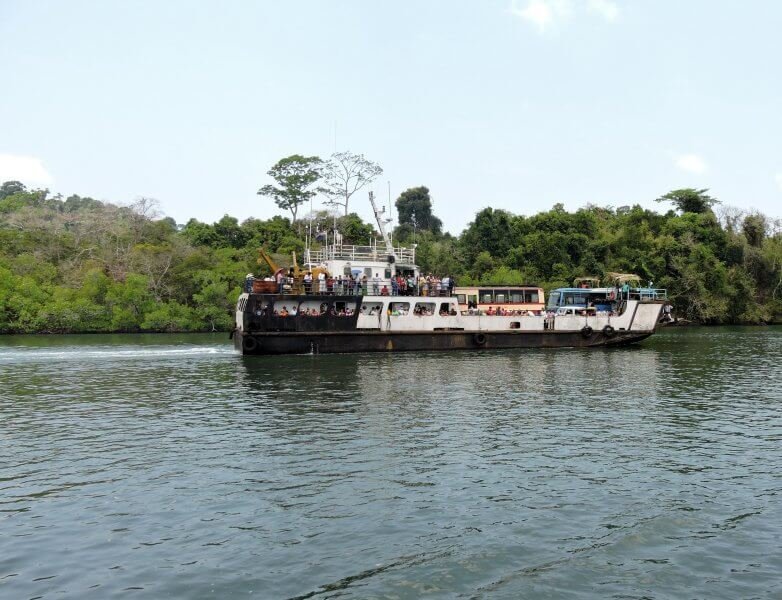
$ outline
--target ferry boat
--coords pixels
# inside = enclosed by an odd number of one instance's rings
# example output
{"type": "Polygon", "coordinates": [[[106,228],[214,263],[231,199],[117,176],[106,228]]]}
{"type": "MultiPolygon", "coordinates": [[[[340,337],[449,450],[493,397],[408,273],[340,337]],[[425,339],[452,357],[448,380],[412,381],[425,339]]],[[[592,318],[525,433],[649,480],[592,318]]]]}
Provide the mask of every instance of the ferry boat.
{"type": "Polygon", "coordinates": [[[638,342],[654,334],[666,303],[663,291],[651,290],[646,293],[624,291],[620,288],[562,288],[553,292],[546,307],[543,290],[535,286],[502,286],[463,288],[441,283],[435,286],[398,286],[397,279],[419,282],[420,272],[415,260],[415,248],[394,247],[385,229],[382,214],[369,194],[384,244],[366,246],[342,245],[336,235],[321,250],[305,249],[304,270],[294,266],[288,273],[276,268],[274,281],[248,280],[246,290],[238,299],[233,337],[235,349],[246,355],[412,351],[431,350],[587,347],[624,345],[638,342]]]}

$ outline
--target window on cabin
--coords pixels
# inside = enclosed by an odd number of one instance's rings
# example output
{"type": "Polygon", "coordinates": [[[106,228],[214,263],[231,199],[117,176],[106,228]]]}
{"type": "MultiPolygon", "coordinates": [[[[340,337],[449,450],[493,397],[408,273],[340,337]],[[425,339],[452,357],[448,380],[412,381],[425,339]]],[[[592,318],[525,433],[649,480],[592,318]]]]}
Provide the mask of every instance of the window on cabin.
{"type": "Polygon", "coordinates": [[[376,302],[378,303],[365,303],[361,305],[360,312],[362,314],[371,316],[376,315],[382,312],[382,303],[376,302]]]}
{"type": "Polygon", "coordinates": [[[410,303],[406,302],[390,302],[389,306],[392,315],[399,316],[404,316],[409,314],[410,307],[410,303]]]}
{"type": "Polygon", "coordinates": [[[420,316],[430,316],[434,315],[435,303],[424,303],[420,302],[415,304],[414,310],[414,314],[420,316]]]}
{"type": "Polygon", "coordinates": [[[514,321],[510,323],[509,328],[512,329],[520,329],[520,322],[518,321],[514,321]]]}

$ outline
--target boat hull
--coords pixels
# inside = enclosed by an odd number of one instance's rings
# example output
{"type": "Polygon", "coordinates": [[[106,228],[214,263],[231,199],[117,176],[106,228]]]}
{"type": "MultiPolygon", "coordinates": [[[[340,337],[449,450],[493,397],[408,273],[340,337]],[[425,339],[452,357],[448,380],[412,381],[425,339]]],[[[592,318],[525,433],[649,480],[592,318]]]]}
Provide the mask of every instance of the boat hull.
{"type": "Polygon", "coordinates": [[[611,336],[599,331],[585,335],[580,331],[452,331],[406,332],[365,331],[333,332],[267,332],[249,333],[235,332],[234,347],[244,355],[257,355],[350,353],[416,351],[463,350],[484,350],[522,348],[578,348],[604,346],[618,346],[636,343],[652,335],[653,331],[616,331],[611,336]]]}

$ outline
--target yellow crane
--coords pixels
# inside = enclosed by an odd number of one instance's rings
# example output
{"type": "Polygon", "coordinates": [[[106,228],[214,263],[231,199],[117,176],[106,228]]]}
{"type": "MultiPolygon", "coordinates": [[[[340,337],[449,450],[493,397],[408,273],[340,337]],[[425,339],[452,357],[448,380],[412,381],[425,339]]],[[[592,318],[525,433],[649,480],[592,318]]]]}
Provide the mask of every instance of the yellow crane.
{"type": "MultiPolygon", "coordinates": [[[[303,283],[304,273],[299,267],[295,251],[292,254],[292,261],[293,281],[291,285],[291,292],[299,294],[304,292],[303,283]]],[[[285,275],[287,275],[286,268],[278,266],[263,246],[258,249],[259,257],[257,261],[259,265],[265,262],[269,267],[276,281],[278,273],[282,272],[285,275]]],[[[319,273],[324,273],[328,278],[328,272],[324,268],[316,267],[312,269],[313,280],[317,281],[319,273]]]]}

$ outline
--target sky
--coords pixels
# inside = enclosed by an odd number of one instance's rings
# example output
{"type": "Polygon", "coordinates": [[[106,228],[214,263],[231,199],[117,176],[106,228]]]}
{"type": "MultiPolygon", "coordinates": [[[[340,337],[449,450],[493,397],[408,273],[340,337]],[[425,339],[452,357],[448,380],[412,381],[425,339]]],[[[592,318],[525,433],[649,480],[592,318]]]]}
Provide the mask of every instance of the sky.
{"type": "MultiPolygon", "coordinates": [[[[336,150],[362,154],[383,166],[384,173],[371,187],[383,205],[411,186],[429,187],[435,211],[450,232],[457,234],[486,206],[532,215],[561,202],[569,211],[591,204],[615,207],[634,204],[665,211],[654,199],[674,188],[708,188],[723,204],[782,217],[782,3],[774,1],[682,0],[629,1],[623,0],[349,1],[82,1],[0,0],[0,181],[14,179],[67,196],[74,193],[124,205],[140,197],[156,198],[163,213],[184,224],[191,217],[210,223],[224,216],[268,218],[283,212],[256,191],[271,180],[265,173],[278,159],[293,154],[328,156],[336,150]]],[[[367,220],[373,216],[364,190],[352,198],[350,207],[367,220]]]]}

